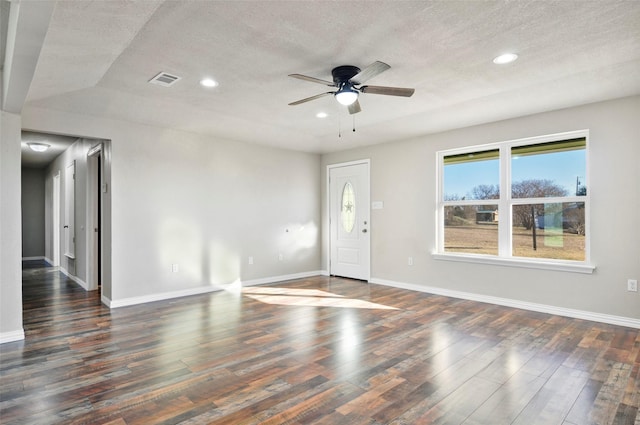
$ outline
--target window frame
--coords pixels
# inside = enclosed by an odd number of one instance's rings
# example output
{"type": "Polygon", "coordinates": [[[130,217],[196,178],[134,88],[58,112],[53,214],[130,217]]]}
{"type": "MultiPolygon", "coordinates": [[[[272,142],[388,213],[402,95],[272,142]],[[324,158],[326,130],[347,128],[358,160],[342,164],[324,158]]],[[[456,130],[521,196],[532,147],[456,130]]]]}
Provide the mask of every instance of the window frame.
{"type": "Polygon", "coordinates": [[[590,240],[591,236],[590,215],[590,200],[591,194],[589,162],[589,129],[573,131],[465,147],[444,150],[436,152],[436,248],[431,256],[438,260],[444,260],[564,271],[583,273],[592,273],[596,268],[591,262],[590,240]],[[511,168],[512,164],[511,149],[515,147],[556,142],[584,137],[585,143],[585,169],[584,184],[587,188],[586,195],[579,196],[575,195],[543,198],[512,198],[511,168]],[[566,260],[547,258],[534,258],[513,256],[513,235],[512,226],[514,205],[563,203],[576,202],[584,203],[585,213],[585,243],[584,260],[566,260]],[[497,205],[500,219],[498,227],[498,255],[449,252],[444,251],[445,206],[464,206],[480,204],[485,205],[497,205]],[[475,153],[499,149],[499,179],[500,195],[498,199],[444,201],[444,158],[455,155],[475,153]]]}

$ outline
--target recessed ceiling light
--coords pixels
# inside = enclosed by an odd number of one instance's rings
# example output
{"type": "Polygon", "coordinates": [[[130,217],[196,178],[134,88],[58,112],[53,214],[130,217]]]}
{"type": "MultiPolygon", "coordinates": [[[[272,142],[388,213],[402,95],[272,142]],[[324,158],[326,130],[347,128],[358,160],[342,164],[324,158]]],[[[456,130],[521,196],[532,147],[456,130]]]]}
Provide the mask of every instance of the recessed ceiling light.
{"type": "Polygon", "coordinates": [[[205,78],[200,81],[200,84],[205,87],[214,87],[218,86],[218,82],[210,78],[205,78]]]}
{"type": "Polygon", "coordinates": [[[493,59],[494,64],[507,64],[515,61],[518,57],[518,55],[513,53],[505,53],[493,59]]]}
{"type": "Polygon", "coordinates": [[[329,115],[325,112],[320,112],[316,114],[316,117],[319,118],[325,118],[329,115]]]}
{"type": "Polygon", "coordinates": [[[44,152],[49,149],[50,145],[45,143],[29,142],[27,144],[31,150],[38,152],[44,152]]]}

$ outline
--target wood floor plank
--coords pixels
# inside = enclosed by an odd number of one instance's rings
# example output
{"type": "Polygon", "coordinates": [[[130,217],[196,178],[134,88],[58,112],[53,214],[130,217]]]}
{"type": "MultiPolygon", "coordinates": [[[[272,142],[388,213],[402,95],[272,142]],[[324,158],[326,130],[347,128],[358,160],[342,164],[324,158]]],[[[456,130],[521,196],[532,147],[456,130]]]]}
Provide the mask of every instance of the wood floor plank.
{"type": "Polygon", "coordinates": [[[25,340],[0,345],[0,422],[4,425],[98,424],[117,425],[221,424],[243,425],[266,424],[342,425],[489,424],[640,425],[640,330],[409,291],[335,277],[313,277],[246,289],[246,294],[225,291],[110,310],[101,304],[98,291],[88,293],[67,277],[40,262],[24,262],[23,301],[25,340]]]}
{"type": "Polygon", "coordinates": [[[565,419],[589,380],[589,376],[584,372],[561,366],[556,371],[534,396],[528,404],[516,418],[512,423],[515,425],[525,425],[558,423],[562,423],[565,419]]]}

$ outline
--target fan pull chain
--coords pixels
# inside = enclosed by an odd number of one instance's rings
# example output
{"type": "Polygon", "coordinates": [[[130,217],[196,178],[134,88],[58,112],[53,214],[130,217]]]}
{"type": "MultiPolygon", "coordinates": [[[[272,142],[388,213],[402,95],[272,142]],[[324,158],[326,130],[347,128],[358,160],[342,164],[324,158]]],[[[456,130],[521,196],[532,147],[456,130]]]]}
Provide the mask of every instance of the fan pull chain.
{"type": "Polygon", "coordinates": [[[355,115],[356,114],[352,115],[353,119],[353,130],[351,131],[356,132],[355,123],[355,115]]]}
{"type": "Polygon", "coordinates": [[[341,115],[342,114],[338,113],[338,137],[341,138],[341,115]]]}

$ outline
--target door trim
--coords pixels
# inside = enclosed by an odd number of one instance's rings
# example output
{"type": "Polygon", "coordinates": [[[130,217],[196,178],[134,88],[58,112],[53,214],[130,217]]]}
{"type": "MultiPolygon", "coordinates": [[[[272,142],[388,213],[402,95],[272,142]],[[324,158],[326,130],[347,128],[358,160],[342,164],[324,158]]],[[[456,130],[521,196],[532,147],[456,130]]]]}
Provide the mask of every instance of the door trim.
{"type": "MultiPolygon", "coordinates": [[[[326,215],[325,225],[328,230],[327,237],[328,241],[325,252],[327,260],[327,271],[329,276],[332,276],[331,267],[331,248],[332,240],[330,220],[331,216],[331,200],[330,173],[331,169],[357,165],[366,164],[368,173],[367,178],[369,182],[369,200],[371,200],[371,159],[362,159],[345,162],[326,165],[325,191],[326,203],[325,211],[326,215]]],[[[367,281],[371,280],[371,240],[369,237],[369,257],[368,261],[369,267],[367,271],[367,281]]],[[[370,203],[367,207],[369,208],[369,229],[371,232],[372,226],[370,210],[370,203]]]]}

